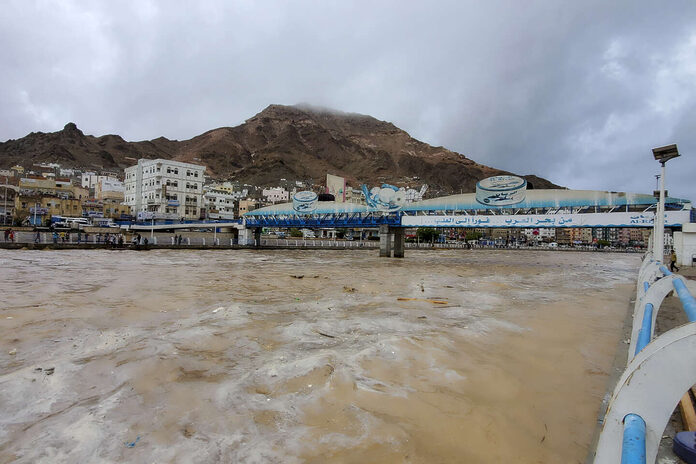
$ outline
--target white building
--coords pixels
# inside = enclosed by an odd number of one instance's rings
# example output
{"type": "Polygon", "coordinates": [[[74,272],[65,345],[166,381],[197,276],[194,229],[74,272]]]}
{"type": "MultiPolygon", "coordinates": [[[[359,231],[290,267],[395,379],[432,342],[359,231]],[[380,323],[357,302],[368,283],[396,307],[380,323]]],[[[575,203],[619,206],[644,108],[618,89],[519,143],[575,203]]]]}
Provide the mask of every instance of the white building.
{"type": "Polygon", "coordinates": [[[537,229],[529,228],[525,228],[522,232],[528,241],[555,241],[556,232],[555,228],[535,228],[537,229]]]}
{"type": "Polygon", "coordinates": [[[278,188],[264,189],[263,188],[262,195],[266,201],[274,203],[281,202],[289,202],[289,192],[281,187],[276,187],[278,188]]]}
{"type": "Polygon", "coordinates": [[[227,190],[217,189],[213,187],[206,187],[204,195],[204,203],[207,213],[209,219],[234,219],[235,200],[239,200],[239,192],[235,192],[231,193],[227,190]]]}
{"type": "Polygon", "coordinates": [[[122,183],[116,178],[111,176],[103,175],[98,175],[92,172],[86,172],[81,175],[81,186],[88,189],[92,190],[96,188],[97,184],[102,181],[109,183],[122,183]]]}
{"type": "Polygon", "coordinates": [[[137,165],[125,168],[125,204],[131,208],[132,214],[136,215],[142,212],[149,212],[158,213],[155,217],[172,218],[199,219],[203,202],[203,186],[205,166],[161,159],[150,160],[146,159],[139,159],[137,165]]]}
{"type": "Polygon", "coordinates": [[[123,202],[125,195],[125,185],[120,180],[109,177],[102,179],[101,178],[94,188],[94,197],[97,199],[102,200],[107,198],[117,200],[123,202]]]}
{"type": "Polygon", "coordinates": [[[80,171],[76,169],[66,168],[60,168],[59,171],[59,175],[62,177],[73,177],[80,173],[80,171]]]}

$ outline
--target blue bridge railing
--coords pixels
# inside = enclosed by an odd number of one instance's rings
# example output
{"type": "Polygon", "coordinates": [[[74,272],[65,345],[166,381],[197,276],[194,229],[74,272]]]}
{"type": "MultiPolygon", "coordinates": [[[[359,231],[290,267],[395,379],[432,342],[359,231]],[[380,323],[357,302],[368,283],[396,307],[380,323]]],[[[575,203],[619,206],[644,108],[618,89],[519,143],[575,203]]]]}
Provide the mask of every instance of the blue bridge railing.
{"type": "Polygon", "coordinates": [[[648,255],[641,268],[635,306],[631,344],[627,366],[614,391],[607,412],[595,455],[595,464],[614,463],[628,464],[643,464],[656,461],[657,449],[662,433],[675,405],[686,391],[696,383],[696,361],[693,354],[696,346],[696,301],[682,278],[670,272],[662,263],[655,261],[648,255]],[[690,324],[670,330],[654,339],[654,322],[663,300],[671,291],[675,291],[690,324]],[[670,396],[677,395],[676,401],[670,396]]]}

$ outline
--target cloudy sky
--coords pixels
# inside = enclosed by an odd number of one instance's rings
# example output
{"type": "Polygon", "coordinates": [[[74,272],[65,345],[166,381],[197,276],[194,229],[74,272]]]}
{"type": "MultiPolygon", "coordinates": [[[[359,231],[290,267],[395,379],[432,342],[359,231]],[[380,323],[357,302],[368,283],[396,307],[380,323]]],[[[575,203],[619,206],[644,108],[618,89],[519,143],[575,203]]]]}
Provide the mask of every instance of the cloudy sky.
{"type": "Polygon", "coordinates": [[[534,173],[571,188],[650,192],[660,165],[652,159],[651,148],[676,142],[684,156],[668,163],[667,186],[673,196],[696,200],[696,0],[653,1],[631,0],[419,1],[126,1],[16,1],[3,1],[0,22],[0,141],[22,137],[31,131],[57,131],[72,120],[88,135],[119,134],[129,141],[164,137],[183,140],[215,127],[238,125],[270,104],[309,103],[389,120],[420,140],[457,151],[481,163],[523,174],[534,173]]]}

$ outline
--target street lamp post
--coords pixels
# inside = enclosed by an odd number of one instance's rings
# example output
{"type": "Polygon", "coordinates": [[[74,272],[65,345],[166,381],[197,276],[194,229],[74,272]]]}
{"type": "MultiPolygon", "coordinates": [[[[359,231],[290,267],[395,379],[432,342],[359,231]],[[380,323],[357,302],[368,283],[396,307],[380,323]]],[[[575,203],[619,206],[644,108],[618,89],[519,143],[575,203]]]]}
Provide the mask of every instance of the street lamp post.
{"type": "Polygon", "coordinates": [[[653,259],[662,262],[664,259],[664,226],[665,204],[665,165],[667,161],[680,156],[676,144],[666,146],[652,149],[654,157],[661,165],[660,188],[660,196],[655,221],[655,236],[653,242],[653,259]]]}
{"type": "Polygon", "coordinates": [[[6,175],[5,180],[5,188],[4,197],[3,218],[3,226],[6,225],[7,213],[7,190],[8,178],[6,175]]]}

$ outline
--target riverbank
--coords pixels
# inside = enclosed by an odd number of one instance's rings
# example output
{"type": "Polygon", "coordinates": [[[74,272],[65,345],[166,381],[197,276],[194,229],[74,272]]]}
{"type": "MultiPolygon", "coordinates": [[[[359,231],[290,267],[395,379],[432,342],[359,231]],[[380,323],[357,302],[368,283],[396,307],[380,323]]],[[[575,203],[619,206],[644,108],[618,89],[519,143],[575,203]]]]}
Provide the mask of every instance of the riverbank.
{"type": "MultiPolygon", "coordinates": [[[[379,242],[374,241],[308,240],[287,241],[290,243],[280,245],[263,239],[261,246],[236,244],[231,240],[213,246],[213,240],[207,242],[195,241],[189,245],[185,242],[180,245],[166,244],[160,244],[134,245],[130,242],[124,242],[122,246],[105,243],[89,242],[38,242],[0,242],[0,249],[17,250],[87,250],[95,249],[122,250],[128,249],[141,251],[154,250],[225,250],[248,249],[285,250],[354,250],[379,249],[379,242]]],[[[437,244],[433,245],[406,243],[406,250],[436,251],[453,250],[473,251],[488,250],[501,250],[535,252],[557,252],[592,253],[641,254],[643,251],[633,250],[581,248],[519,247],[487,246],[471,246],[452,244],[437,244]]]]}

